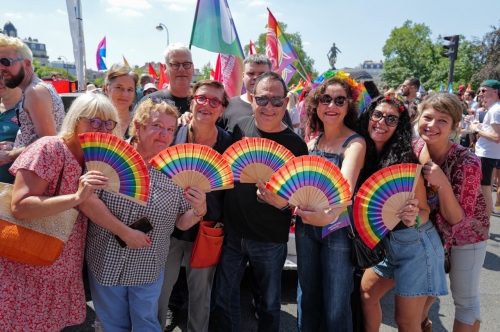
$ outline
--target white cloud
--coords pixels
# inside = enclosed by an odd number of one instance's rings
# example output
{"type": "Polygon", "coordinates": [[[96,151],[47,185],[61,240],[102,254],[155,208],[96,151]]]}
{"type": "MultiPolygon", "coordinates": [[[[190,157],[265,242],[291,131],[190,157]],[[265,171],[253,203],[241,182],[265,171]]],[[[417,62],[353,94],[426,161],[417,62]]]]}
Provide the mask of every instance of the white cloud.
{"type": "Polygon", "coordinates": [[[252,7],[263,6],[268,6],[272,3],[266,1],[260,0],[253,0],[248,3],[248,6],[252,7]]]}
{"type": "Polygon", "coordinates": [[[121,11],[121,8],[117,7],[109,7],[111,8],[107,8],[106,11],[112,13],[121,11]]]}
{"type": "Polygon", "coordinates": [[[67,12],[60,9],[57,9],[56,11],[58,14],[65,15],[67,14],[67,12]]]}
{"type": "Polygon", "coordinates": [[[305,42],[302,42],[303,46],[307,46],[311,45],[311,43],[307,41],[303,41],[305,42]]]}
{"type": "Polygon", "coordinates": [[[127,9],[123,11],[120,14],[124,16],[130,16],[132,17],[143,16],[143,14],[135,10],[131,9],[127,9]]]}
{"type": "Polygon", "coordinates": [[[138,9],[147,9],[153,7],[145,0],[108,0],[108,3],[116,7],[122,7],[138,9]]]}
{"type": "Polygon", "coordinates": [[[174,4],[170,4],[167,8],[167,9],[175,11],[184,11],[188,8],[174,4]]]}
{"type": "Polygon", "coordinates": [[[18,12],[19,13],[12,13],[6,12],[8,13],[4,13],[4,16],[8,18],[22,19],[22,15],[18,12]]]}
{"type": "Polygon", "coordinates": [[[196,3],[196,0],[161,0],[162,2],[173,3],[185,4],[192,3],[196,3]]]}

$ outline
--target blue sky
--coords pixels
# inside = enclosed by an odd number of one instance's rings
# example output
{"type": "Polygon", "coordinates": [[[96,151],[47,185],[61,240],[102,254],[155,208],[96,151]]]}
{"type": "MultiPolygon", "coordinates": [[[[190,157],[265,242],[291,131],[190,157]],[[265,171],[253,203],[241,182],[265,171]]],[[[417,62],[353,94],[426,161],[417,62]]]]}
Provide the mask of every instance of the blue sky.
{"type": "MultiPolygon", "coordinates": [[[[500,0],[483,0],[476,5],[471,0],[425,0],[415,1],[361,0],[315,0],[307,1],[285,0],[227,0],[243,47],[251,39],[255,41],[260,33],[265,33],[268,6],[277,19],[288,24],[287,32],[297,32],[301,34],[305,50],[315,61],[315,70],[322,72],[328,69],[328,60],[326,55],[334,42],[341,51],[337,60],[337,68],[354,67],[366,60],[383,61],[382,48],[394,27],[400,27],[407,19],[430,26],[434,40],[440,35],[462,34],[468,38],[481,37],[491,30],[490,25],[500,26],[500,0]]],[[[96,69],[95,53],[98,44],[102,37],[107,36],[107,65],[122,61],[122,53],[131,65],[142,65],[149,61],[164,61],[162,56],[167,40],[167,32],[155,30],[156,25],[161,22],[168,27],[170,43],[179,42],[188,45],[196,6],[196,0],[82,0],[82,4],[86,50],[87,68],[96,69]]],[[[63,55],[72,63],[73,55],[65,0],[42,1],[38,0],[17,1],[3,1],[0,16],[0,27],[10,20],[15,25],[21,38],[33,37],[45,43],[51,62],[63,55]]],[[[209,61],[214,65],[216,54],[193,47],[193,59],[196,68],[200,68],[209,61]]]]}

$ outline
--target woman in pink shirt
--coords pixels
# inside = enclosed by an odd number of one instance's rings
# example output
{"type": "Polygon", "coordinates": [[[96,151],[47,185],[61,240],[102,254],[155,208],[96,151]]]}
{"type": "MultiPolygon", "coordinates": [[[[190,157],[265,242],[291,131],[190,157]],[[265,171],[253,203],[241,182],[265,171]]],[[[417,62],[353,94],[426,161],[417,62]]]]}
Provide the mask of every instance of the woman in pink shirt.
{"type": "MultiPolygon", "coordinates": [[[[419,106],[418,131],[421,138],[413,142],[413,149],[423,166],[423,175],[426,182],[428,202],[431,209],[430,219],[434,222],[444,243],[445,251],[451,252],[450,286],[455,305],[455,318],[453,331],[479,331],[481,321],[479,291],[479,280],[486,253],[486,241],[489,237],[489,217],[486,211],[486,202],[481,190],[481,163],[475,155],[449,138],[458,128],[461,120],[462,108],[460,99],[453,94],[439,93],[422,102],[419,106]]],[[[429,298],[422,324],[423,332],[432,324],[426,316],[435,298],[429,298]]]]}

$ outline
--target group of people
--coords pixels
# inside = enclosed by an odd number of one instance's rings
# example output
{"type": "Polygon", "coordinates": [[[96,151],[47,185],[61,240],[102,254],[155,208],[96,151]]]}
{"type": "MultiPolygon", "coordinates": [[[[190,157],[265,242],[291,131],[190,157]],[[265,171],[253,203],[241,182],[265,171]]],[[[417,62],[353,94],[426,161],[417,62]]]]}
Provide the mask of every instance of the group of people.
{"type": "MultiPolygon", "coordinates": [[[[85,321],[85,300],[82,272],[85,263],[98,325],[109,331],[171,331],[172,313],[182,260],[189,262],[200,220],[220,221],[224,223],[225,238],[218,266],[196,269],[186,264],[188,296],[188,331],[207,331],[211,315],[220,331],[241,331],[240,285],[248,265],[259,332],[280,330],[281,278],[293,210],[296,216],[298,330],[303,331],[353,331],[351,297],[354,288],[353,273],[355,267],[350,257],[351,241],[346,227],[322,236],[322,228],[336,220],[344,208],[320,209],[308,206],[293,206],[267,188],[262,180],[256,184],[236,183],[232,190],[207,193],[193,186],[184,191],[154,167],[148,167],[151,185],[146,207],[105,191],[108,179],[99,171],[86,171],[78,134],[101,131],[125,139],[148,164],[152,157],[172,144],[199,143],[223,153],[233,142],[249,137],[263,137],[281,144],[297,156],[315,154],[338,165],[353,194],[370,175],[385,167],[402,163],[422,164],[423,170],[414,195],[399,212],[400,224],[382,240],[387,252],[383,261],[364,272],[359,290],[365,331],[379,331],[382,318],[380,298],[395,286],[396,322],[401,331],[432,331],[428,313],[436,297],[448,294],[444,260],[451,257],[450,282],[456,309],[454,331],[478,331],[480,326],[479,279],[486,252],[489,226],[488,198],[481,189],[489,176],[485,165],[490,165],[450,138],[460,128],[464,105],[458,96],[440,92],[421,100],[412,112],[411,100],[402,101],[394,95],[378,96],[358,115],[359,85],[345,74],[334,75],[309,92],[304,102],[291,112],[287,108],[291,97],[282,77],[272,72],[269,58],[255,53],[244,60],[243,82],[247,93],[230,99],[219,81],[203,80],[191,86],[194,67],[190,50],[178,42],[167,47],[164,54],[169,85],[168,89],[148,92],[149,77],[140,77],[125,65],[115,64],[107,71],[102,94],[84,94],[74,101],[66,115],[52,85],[41,82],[33,72],[31,51],[17,38],[0,36],[0,121],[4,113],[13,123],[2,134],[17,138],[0,142],[0,175],[3,182],[14,182],[11,208],[16,219],[50,216],[73,207],[80,212],[70,237],[57,261],[49,267],[33,266],[0,257],[0,331],[56,331],[85,321]],[[305,114],[301,125],[310,135],[307,144],[297,133],[293,114],[302,108],[305,114]],[[154,227],[147,235],[127,226],[145,216],[154,227]],[[144,92],[142,99],[136,95],[139,81],[144,92]],[[115,239],[115,234],[127,244],[122,248],[115,239]],[[59,177],[61,183],[54,197],[59,177]]],[[[500,82],[489,80],[483,83],[480,91],[487,114],[481,127],[471,127],[484,140],[496,141],[497,114],[500,110],[500,82]]],[[[419,80],[408,79],[409,86],[419,80]]]]}

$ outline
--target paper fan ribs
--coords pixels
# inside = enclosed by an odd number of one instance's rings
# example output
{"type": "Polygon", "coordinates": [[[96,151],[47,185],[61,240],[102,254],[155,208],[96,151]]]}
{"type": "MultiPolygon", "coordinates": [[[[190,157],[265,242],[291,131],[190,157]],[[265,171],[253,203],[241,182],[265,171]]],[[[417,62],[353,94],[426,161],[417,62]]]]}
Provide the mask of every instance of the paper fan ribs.
{"type": "Polygon", "coordinates": [[[295,156],[283,146],[271,140],[263,138],[246,138],[233,144],[227,149],[223,155],[228,160],[234,175],[234,180],[243,183],[256,183],[259,178],[266,183],[274,173],[288,161],[295,156]]]}
{"type": "Polygon", "coordinates": [[[377,243],[391,230],[398,224],[400,220],[396,215],[405,205],[407,200],[413,198],[415,189],[422,167],[417,164],[397,164],[380,170],[368,178],[360,188],[356,196],[353,208],[353,217],[356,228],[365,244],[370,248],[374,248],[377,243]]]}
{"type": "Polygon", "coordinates": [[[105,190],[133,201],[145,207],[148,198],[150,182],[147,165],[139,154],[132,146],[116,136],[104,133],[93,132],[78,135],[83,151],[86,163],[86,166],[89,171],[93,170],[102,172],[108,179],[108,186],[105,190]]]}
{"type": "Polygon", "coordinates": [[[282,197],[288,200],[292,205],[299,206],[309,206],[321,208],[349,206],[351,203],[351,193],[347,181],[342,175],[338,167],[331,162],[321,157],[315,156],[303,156],[292,159],[288,162],[273,175],[267,184],[267,188],[282,197]]]}
{"type": "Polygon", "coordinates": [[[151,165],[170,177],[174,183],[184,189],[190,186],[194,186],[198,187],[206,192],[233,188],[234,185],[233,176],[230,165],[221,154],[207,146],[198,144],[187,143],[173,146],[166,149],[155,156],[151,161],[151,165]]]}

